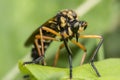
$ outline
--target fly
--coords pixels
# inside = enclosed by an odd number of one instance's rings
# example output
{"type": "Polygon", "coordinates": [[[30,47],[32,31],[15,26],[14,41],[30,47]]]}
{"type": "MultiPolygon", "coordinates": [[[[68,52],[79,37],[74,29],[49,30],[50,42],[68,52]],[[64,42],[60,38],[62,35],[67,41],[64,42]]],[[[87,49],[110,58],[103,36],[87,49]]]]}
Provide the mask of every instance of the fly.
{"type": "Polygon", "coordinates": [[[29,62],[24,62],[24,64],[29,64],[34,63],[39,64],[40,61],[42,65],[46,65],[44,58],[46,49],[48,48],[52,41],[59,41],[63,42],[60,46],[55,56],[54,62],[54,66],[56,66],[59,56],[60,50],[65,47],[68,53],[69,65],[70,75],[69,73],[69,78],[72,79],[72,52],[69,47],[68,45],[68,41],[70,41],[76,45],[77,46],[84,51],[84,53],[82,57],[82,59],[80,63],[82,65],[84,61],[86,56],[87,50],[84,45],[83,45],[79,42],[78,41],[79,38],[93,38],[100,39],[100,42],[99,42],[97,47],[92,56],[90,63],[97,75],[100,77],[100,75],[97,69],[94,64],[94,59],[99,49],[103,42],[103,40],[102,36],[98,35],[81,35],[81,31],[82,33],[87,27],[87,23],[88,22],[79,20],[77,14],[72,10],[66,9],[57,13],[54,17],[50,19],[35,30],[32,34],[27,40],[25,44],[26,47],[32,45],[33,43],[34,47],[33,49],[32,47],[32,56],[33,60],[29,62]]]}

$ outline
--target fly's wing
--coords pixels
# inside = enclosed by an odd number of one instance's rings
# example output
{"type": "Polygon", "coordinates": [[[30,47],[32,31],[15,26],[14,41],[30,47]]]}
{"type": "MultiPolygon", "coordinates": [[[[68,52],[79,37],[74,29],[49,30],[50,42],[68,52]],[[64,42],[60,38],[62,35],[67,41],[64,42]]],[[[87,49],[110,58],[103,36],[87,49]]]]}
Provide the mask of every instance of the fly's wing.
{"type": "Polygon", "coordinates": [[[32,36],[29,36],[24,45],[27,47],[34,43],[35,35],[39,34],[39,31],[40,27],[36,29],[31,35],[32,36]]]}
{"type": "Polygon", "coordinates": [[[27,47],[34,43],[35,35],[37,35],[38,33],[38,36],[40,32],[39,31],[39,30],[42,26],[49,27],[50,23],[50,22],[55,20],[55,15],[54,17],[45,22],[43,25],[36,29],[26,41],[24,45],[27,47]]]}

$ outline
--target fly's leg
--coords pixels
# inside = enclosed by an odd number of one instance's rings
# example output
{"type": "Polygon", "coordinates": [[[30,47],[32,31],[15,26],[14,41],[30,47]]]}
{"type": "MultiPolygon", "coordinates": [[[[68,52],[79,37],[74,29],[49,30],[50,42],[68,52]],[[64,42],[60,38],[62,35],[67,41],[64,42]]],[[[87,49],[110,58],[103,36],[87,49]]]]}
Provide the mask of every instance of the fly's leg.
{"type": "Polygon", "coordinates": [[[94,64],[94,60],[97,53],[98,53],[99,49],[101,46],[103,42],[103,38],[102,37],[95,51],[94,52],[90,61],[90,63],[93,68],[98,76],[99,78],[101,76],[98,71],[94,64]]]}
{"type": "MultiPolygon", "coordinates": [[[[39,55],[36,56],[38,57],[32,60],[34,61],[25,62],[22,64],[29,64],[33,63],[37,64],[41,61],[44,60],[44,56],[40,56],[42,55],[41,52],[41,51],[38,44],[38,40],[41,39],[41,36],[40,35],[36,35],[35,38],[35,43],[34,44],[35,48],[34,52],[35,51],[32,55],[34,55],[34,53],[39,55]]],[[[47,36],[42,36],[43,39],[45,40],[49,40],[58,41],[58,39],[47,36]]]]}
{"type": "Polygon", "coordinates": [[[80,35],[79,38],[93,38],[100,39],[100,40],[96,49],[93,54],[91,60],[90,58],[90,63],[92,67],[96,73],[99,78],[101,76],[94,64],[94,60],[97,53],[98,53],[99,49],[101,46],[103,42],[103,37],[98,35],[80,35]]]}
{"type": "Polygon", "coordinates": [[[70,74],[69,75],[70,80],[72,80],[72,52],[68,45],[66,40],[62,34],[62,38],[64,42],[65,47],[68,53],[69,65],[70,74]]]}

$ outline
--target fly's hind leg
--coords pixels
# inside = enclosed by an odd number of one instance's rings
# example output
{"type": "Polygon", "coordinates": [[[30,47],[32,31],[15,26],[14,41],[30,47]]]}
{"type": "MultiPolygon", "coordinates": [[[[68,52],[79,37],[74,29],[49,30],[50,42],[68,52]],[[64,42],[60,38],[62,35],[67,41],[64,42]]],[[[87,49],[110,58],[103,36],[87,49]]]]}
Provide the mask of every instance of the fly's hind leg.
{"type": "Polygon", "coordinates": [[[30,62],[26,62],[23,64],[37,63],[38,63],[38,60],[39,62],[42,58],[42,64],[45,65],[45,63],[43,57],[44,59],[44,44],[43,40],[51,40],[58,41],[58,39],[47,36],[45,36],[42,34],[42,30],[44,30],[53,34],[57,36],[60,36],[60,34],[53,30],[45,26],[41,27],[39,32],[41,33],[37,35],[35,35],[35,39],[34,42],[36,50],[38,53],[39,57],[37,59],[30,62]],[[39,45],[38,40],[40,40],[41,45],[39,45]],[[41,46],[41,50],[40,48],[41,46]],[[39,46],[40,46],[40,47],[39,48],[39,46]],[[35,62],[34,63],[34,61],[35,61],[35,62]]]}
{"type": "Polygon", "coordinates": [[[33,60],[28,62],[24,62],[24,64],[29,64],[33,63],[38,64],[40,60],[41,61],[43,58],[43,56],[41,56],[40,44],[39,46],[38,41],[39,39],[36,38],[34,41],[34,46],[35,48],[32,49],[32,53],[33,60]],[[34,49],[34,52],[33,50],[34,49]]]}

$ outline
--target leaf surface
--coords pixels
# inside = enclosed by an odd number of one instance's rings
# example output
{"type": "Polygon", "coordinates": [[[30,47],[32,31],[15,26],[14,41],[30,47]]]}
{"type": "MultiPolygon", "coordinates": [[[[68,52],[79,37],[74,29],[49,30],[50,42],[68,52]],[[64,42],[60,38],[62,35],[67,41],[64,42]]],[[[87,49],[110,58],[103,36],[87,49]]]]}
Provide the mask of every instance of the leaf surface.
{"type": "MultiPolygon", "coordinates": [[[[101,75],[101,77],[97,77],[96,73],[94,71],[90,65],[91,64],[85,64],[81,66],[75,67],[73,69],[73,80],[119,80],[120,78],[120,59],[116,59],[118,58],[114,59],[108,59],[97,62],[95,62],[95,64],[98,70],[101,75]]],[[[69,78],[69,68],[60,68],[47,66],[43,66],[34,64],[28,64],[24,66],[23,67],[22,62],[20,62],[19,65],[19,67],[24,73],[32,75],[36,80],[68,80],[69,78]]]]}

